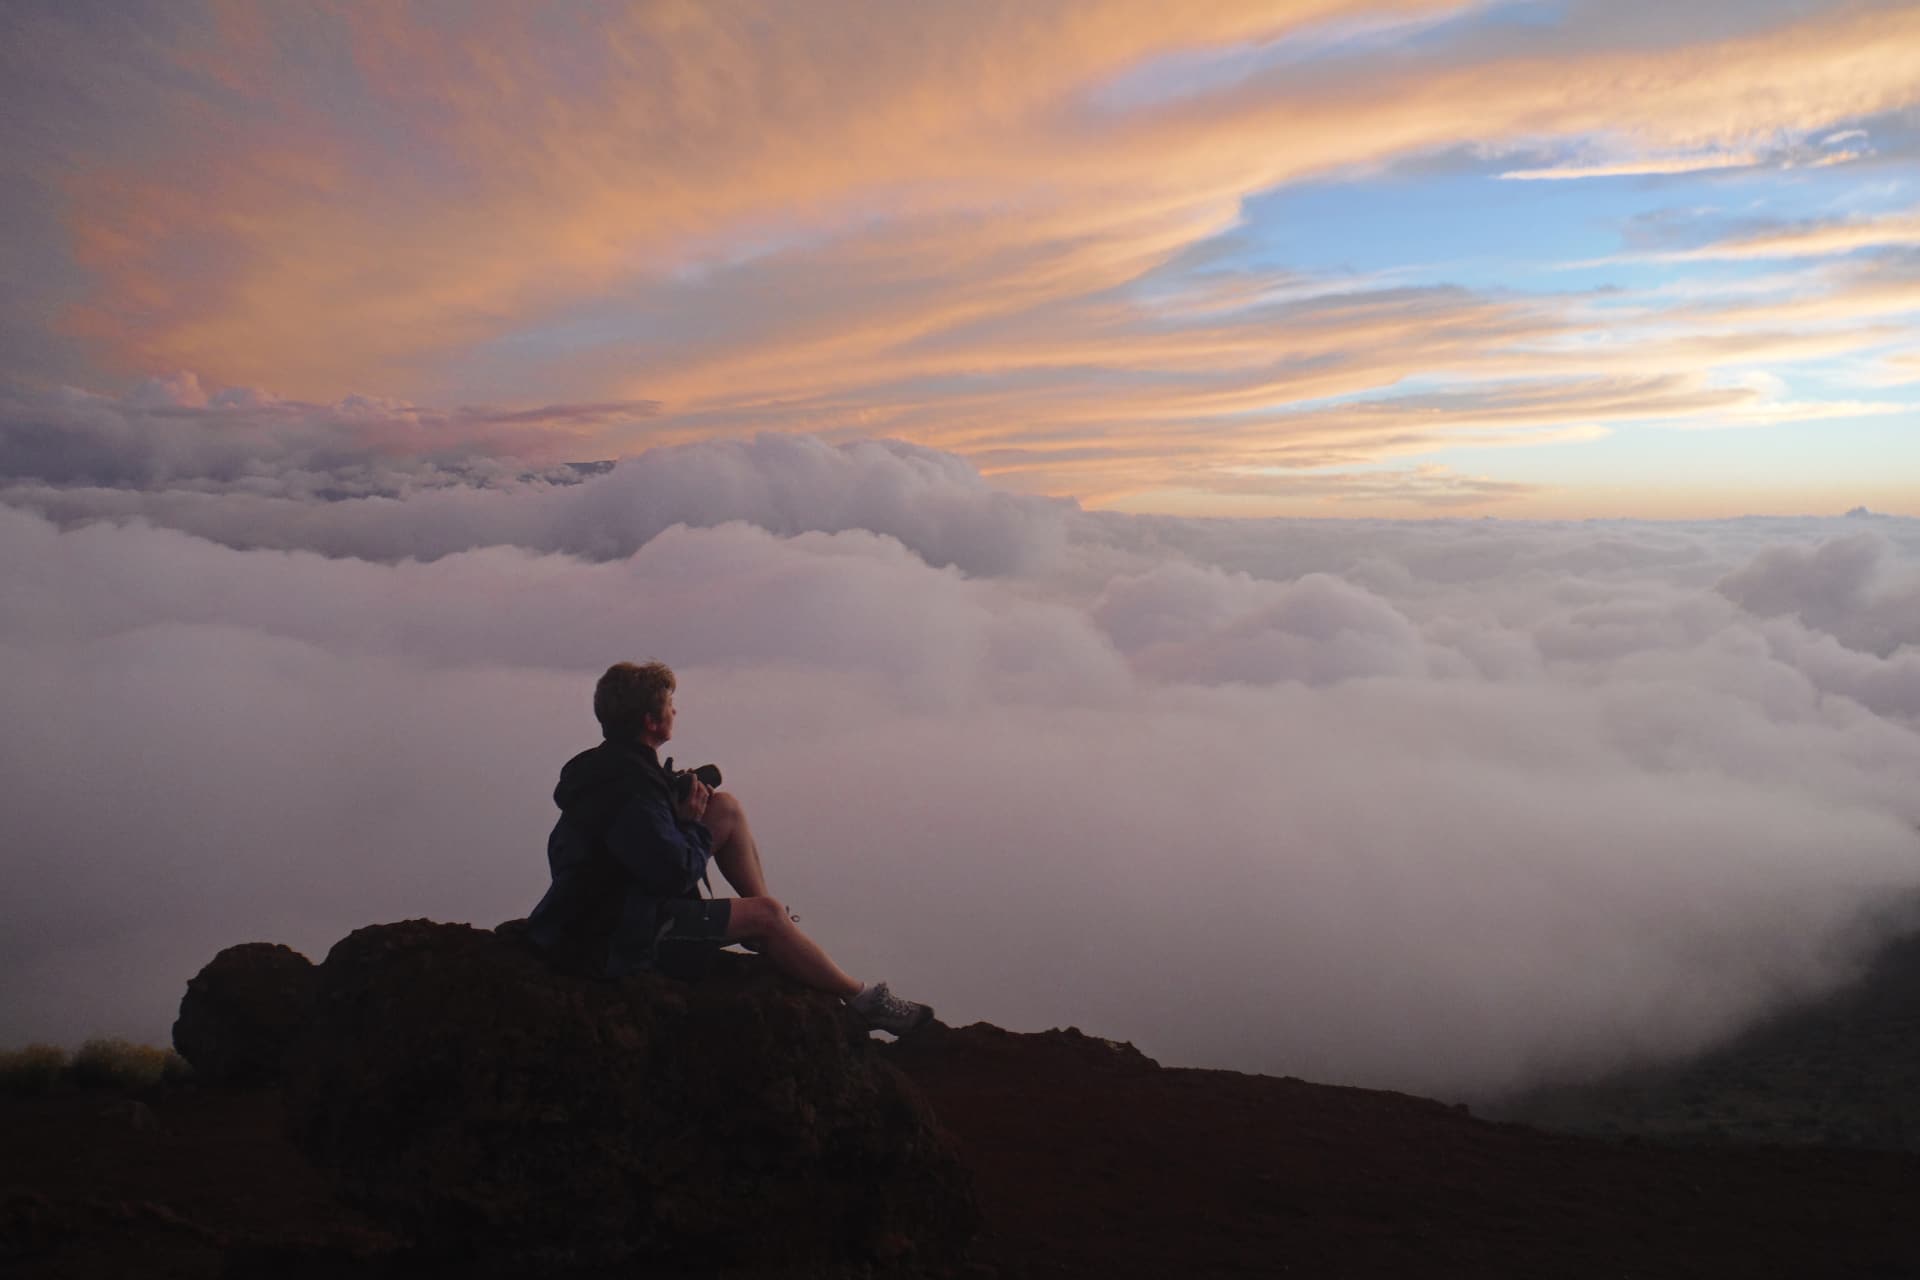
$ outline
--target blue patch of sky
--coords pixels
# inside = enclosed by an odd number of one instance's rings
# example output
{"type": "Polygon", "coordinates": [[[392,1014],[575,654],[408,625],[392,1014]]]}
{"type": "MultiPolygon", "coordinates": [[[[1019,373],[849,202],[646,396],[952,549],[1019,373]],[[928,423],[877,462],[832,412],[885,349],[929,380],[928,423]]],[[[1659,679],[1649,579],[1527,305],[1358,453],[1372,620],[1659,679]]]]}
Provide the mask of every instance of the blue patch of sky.
{"type": "MultiPolygon", "coordinates": [[[[1551,163],[1556,157],[1490,158],[1463,151],[1416,159],[1367,176],[1292,184],[1247,201],[1242,225],[1194,259],[1197,271],[1308,275],[1368,287],[1453,285],[1496,294],[1588,294],[1592,305],[1641,306],[1809,266],[1806,260],[1693,261],[1633,260],[1631,253],[1689,249],[1723,237],[1791,223],[1881,214],[1911,207],[1913,183],[1889,174],[1872,181],[1870,167],[1765,168],[1530,182],[1499,179],[1500,172],[1551,163]]],[[[1920,385],[1869,385],[1870,356],[1773,367],[1783,399],[1902,406],[1892,412],[1711,431],[1645,422],[1612,423],[1604,437],[1519,449],[1510,441],[1448,448],[1379,462],[1383,469],[1424,462],[1546,485],[1711,489],[1749,482],[1782,494],[1798,485],[1830,491],[1892,467],[1920,476],[1920,385]]],[[[1296,407],[1400,398],[1460,389],[1453,378],[1412,377],[1389,386],[1296,407]]],[[[1235,417],[1258,418],[1271,410],[1253,409],[1235,417]]]]}
{"type": "MultiPolygon", "coordinates": [[[[1387,278],[1396,283],[1453,284],[1484,290],[1557,293],[1602,288],[1647,289],[1667,284],[1678,274],[1675,263],[1631,260],[1632,252],[1686,249],[1739,230],[1874,210],[1860,208],[1859,182],[1846,168],[1717,170],[1683,175],[1602,177],[1551,181],[1505,180],[1498,174],[1539,164],[1544,158],[1478,158],[1458,153],[1400,165],[1377,175],[1289,185],[1248,200],[1233,238],[1234,254],[1212,266],[1387,278]]],[[[1733,276],[1759,269],[1755,263],[1718,266],[1686,264],[1733,276]]],[[[1897,197],[1874,203],[1897,208],[1897,197]]]]}

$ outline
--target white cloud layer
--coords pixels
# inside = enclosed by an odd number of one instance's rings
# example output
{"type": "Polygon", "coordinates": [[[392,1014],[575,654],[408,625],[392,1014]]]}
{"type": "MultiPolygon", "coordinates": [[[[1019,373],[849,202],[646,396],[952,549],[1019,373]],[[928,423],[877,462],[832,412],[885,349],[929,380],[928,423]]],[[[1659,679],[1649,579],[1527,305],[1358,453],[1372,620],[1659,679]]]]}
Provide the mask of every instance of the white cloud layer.
{"type": "Polygon", "coordinates": [[[552,454],[552,442],[510,436],[526,452],[503,454],[499,424],[540,426],[619,412],[618,405],[559,405],[512,416],[471,409],[448,415],[357,397],[330,407],[273,401],[248,390],[242,403],[208,404],[191,374],[179,382],[155,382],[125,401],[71,390],[0,394],[0,501],[70,525],[100,518],[148,520],[237,548],[301,550],[372,560],[430,559],[497,544],[602,559],[628,556],[672,525],[708,526],[741,519],[778,534],[872,530],[898,538],[928,562],[978,573],[1008,573],[1057,554],[1071,502],[996,490],[960,457],[896,441],[868,441],[837,448],[810,437],[771,435],[652,450],[606,472],[525,460],[528,453],[552,454]]]}
{"type": "Polygon", "coordinates": [[[1688,1050],[1846,975],[1884,932],[1911,919],[1920,854],[1920,522],[1878,518],[1677,525],[1206,521],[1096,513],[996,491],[955,458],[901,445],[770,438],[656,450],[577,484],[443,485],[339,502],[224,483],[188,489],[77,487],[17,476],[0,511],[0,736],[9,891],[0,902],[0,1043],[115,1032],[162,1039],[187,976],[224,944],[282,940],[315,955],[358,924],[415,915],[491,923],[525,913],[544,887],[548,792],[560,762],[593,739],[590,684],[609,661],[652,654],[681,671],[679,757],[718,760],[754,815],[774,885],[849,969],[937,1003],[944,1017],[1030,1028],[1070,1022],[1168,1059],[1461,1096],[1688,1050]]]}

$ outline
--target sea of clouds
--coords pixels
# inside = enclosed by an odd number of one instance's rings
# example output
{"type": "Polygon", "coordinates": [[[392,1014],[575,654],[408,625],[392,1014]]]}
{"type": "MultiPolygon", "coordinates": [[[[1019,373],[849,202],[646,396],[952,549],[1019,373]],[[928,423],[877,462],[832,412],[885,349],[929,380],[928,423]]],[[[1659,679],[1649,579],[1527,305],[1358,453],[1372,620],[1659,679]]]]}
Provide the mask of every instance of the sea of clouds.
{"type": "Polygon", "coordinates": [[[1873,516],[1712,522],[1218,521],[1117,515],[997,490],[959,458],[906,444],[774,436],[650,449],[601,474],[512,464],[447,445],[410,452],[319,420],[301,431],[252,431],[251,403],[146,406],[71,396],[0,404],[0,806],[9,890],[0,899],[0,1045],[117,1033],[163,1042],[186,979],[225,944],[272,939],[315,956],[359,924],[417,916],[491,924],[524,914],[544,889],[550,787],[562,761],[595,740],[590,688],[610,661],[658,656],[680,672],[678,758],[719,761],[756,823],[773,887],[848,969],[934,1003],[948,1022],[1081,1026],[1166,1060],[1467,1097],[1689,1052],[1853,974],[1882,939],[1914,924],[1920,844],[1920,521],[1873,516]],[[164,442],[140,424],[164,409],[164,442]]]}

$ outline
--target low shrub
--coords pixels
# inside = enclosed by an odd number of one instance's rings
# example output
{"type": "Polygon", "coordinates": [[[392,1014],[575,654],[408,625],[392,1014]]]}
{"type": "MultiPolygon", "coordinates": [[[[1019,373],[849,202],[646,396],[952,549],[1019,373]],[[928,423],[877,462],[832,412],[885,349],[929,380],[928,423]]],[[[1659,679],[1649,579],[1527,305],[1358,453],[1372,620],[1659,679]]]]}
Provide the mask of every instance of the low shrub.
{"type": "Polygon", "coordinates": [[[0,1051],[0,1092],[21,1095],[37,1095],[49,1092],[59,1084],[68,1067],[68,1056],[65,1050],[56,1046],[35,1043],[18,1050],[0,1051]]]}
{"type": "Polygon", "coordinates": [[[170,1050],[137,1044],[117,1037],[87,1040],[75,1054],[68,1069],[68,1077],[76,1084],[85,1087],[148,1088],[167,1080],[179,1079],[189,1068],[170,1050]]]}

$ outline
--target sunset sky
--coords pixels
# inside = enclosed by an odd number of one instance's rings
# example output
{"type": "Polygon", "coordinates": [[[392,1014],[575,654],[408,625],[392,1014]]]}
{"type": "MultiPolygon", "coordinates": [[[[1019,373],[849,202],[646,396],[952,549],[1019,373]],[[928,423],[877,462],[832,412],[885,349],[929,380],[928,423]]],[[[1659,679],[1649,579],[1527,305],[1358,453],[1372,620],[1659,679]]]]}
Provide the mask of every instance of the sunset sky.
{"type": "Polygon", "coordinates": [[[62,0],[0,9],[0,427],[23,445],[47,402],[130,405],[261,438],[343,423],[395,457],[461,448],[542,465],[632,455],[654,446],[769,431],[909,441],[959,454],[1002,488],[1125,511],[1194,514],[1685,518],[1920,509],[1920,4],[1791,0],[1287,0],[738,4],[83,4],[62,0]]]}

